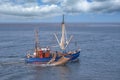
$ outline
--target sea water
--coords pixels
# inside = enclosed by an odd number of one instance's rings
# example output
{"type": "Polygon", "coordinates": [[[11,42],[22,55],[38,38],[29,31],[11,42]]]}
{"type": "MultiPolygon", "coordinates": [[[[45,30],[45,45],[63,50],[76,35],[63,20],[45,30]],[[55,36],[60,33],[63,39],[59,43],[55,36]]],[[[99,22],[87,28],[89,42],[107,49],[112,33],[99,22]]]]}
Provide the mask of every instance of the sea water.
{"type": "Polygon", "coordinates": [[[44,47],[48,46],[53,50],[59,50],[59,48],[56,40],[53,34],[56,33],[60,39],[61,28],[60,25],[56,24],[48,24],[50,25],[42,24],[43,25],[35,24],[36,23],[32,24],[27,23],[29,24],[0,24],[0,80],[120,80],[120,24],[105,24],[103,25],[102,23],[98,24],[79,24],[81,23],[75,24],[71,24],[66,25],[67,35],[68,33],[68,40],[71,34],[72,35],[74,36],[70,44],[67,49],[68,50],[74,50],[80,48],[81,52],[79,57],[79,61],[67,63],[66,65],[59,66],[55,66],[53,67],[48,65],[34,64],[26,64],[24,60],[26,55],[27,51],[31,51],[31,54],[35,46],[34,44],[35,42],[35,29],[39,29],[39,34],[40,46],[44,47]]]}

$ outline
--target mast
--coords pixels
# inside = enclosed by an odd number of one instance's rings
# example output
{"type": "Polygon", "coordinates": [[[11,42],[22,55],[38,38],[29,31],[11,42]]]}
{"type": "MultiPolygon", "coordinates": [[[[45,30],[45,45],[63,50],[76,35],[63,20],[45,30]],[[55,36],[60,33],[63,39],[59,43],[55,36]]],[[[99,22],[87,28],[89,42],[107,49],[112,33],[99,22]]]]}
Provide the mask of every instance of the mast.
{"type": "Polygon", "coordinates": [[[61,49],[64,50],[65,48],[65,28],[64,19],[64,15],[63,13],[63,18],[61,26],[62,26],[62,33],[60,45],[61,49]]]}
{"type": "Polygon", "coordinates": [[[38,30],[36,28],[35,33],[35,49],[36,55],[38,55],[39,43],[38,30]]]}

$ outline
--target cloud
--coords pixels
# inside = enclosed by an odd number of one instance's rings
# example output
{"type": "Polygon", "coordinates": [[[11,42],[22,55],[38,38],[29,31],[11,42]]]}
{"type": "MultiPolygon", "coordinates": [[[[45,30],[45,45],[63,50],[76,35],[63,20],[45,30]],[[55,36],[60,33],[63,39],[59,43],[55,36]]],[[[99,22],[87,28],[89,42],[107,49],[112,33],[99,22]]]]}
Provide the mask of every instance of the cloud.
{"type": "Polygon", "coordinates": [[[96,1],[92,3],[90,7],[91,7],[91,11],[102,13],[115,13],[120,12],[120,3],[119,5],[120,1],[120,0],[108,0],[110,1],[106,0],[102,1],[103,0],[94,0],[96,1]]]}
{"type": "Polygon", "coordinates": [[[9,3],[5,4],[1,4],[0,7],[0,13],[6,15],[23,16],[21,17],[39,17],[37,16],[41,17],[39,18],[46,17],[57,15],[60,13],[61,13],[61,8],[56,5],[52,4],[53,5],[46,5],[38,6],[34,4],[30,5],[32,4],[20,5],[13,5],[9,3]]]}
{"type": "Polygon", "coordinates": [[[66,0],[63,2],[63,6],[65,10],[63,10],[68,12],[66,13],[71,13],[69,12],[74,13],[109,13],[120,12],[120,6],[119,2],[120,4],[120,0],[91,0],[91,2],[88,2],[88,0],[66,0]]]}
{"type": "Polygon", "coordinates": [[[42,0],[43,3],[51,3],[52,4],[60,2],[60,0],[42,0]]]}
{"type": "Polygon", "coordinates": [[[62,6],[65,12],[70,13],[77,13],[88,12],[89,11],[90,5],[89,6],[90,3],[86,1],[82,0],[64,0],[62,4],[62,6]]]}
{"type": "Polygon", "coordinates": [[[47,17],[60,15],[64,13],[69,14],[77,14],[75,13],[79,14],[84,13],[88,14],[91,13],[97,14],[108,13],[106,14],[113,13],[120,13],[120,0],[0,0],[0,14],[5,15],[19,16],[26,17],[36,17],[34,18],[38,17],[40,18],[47,17]]]}

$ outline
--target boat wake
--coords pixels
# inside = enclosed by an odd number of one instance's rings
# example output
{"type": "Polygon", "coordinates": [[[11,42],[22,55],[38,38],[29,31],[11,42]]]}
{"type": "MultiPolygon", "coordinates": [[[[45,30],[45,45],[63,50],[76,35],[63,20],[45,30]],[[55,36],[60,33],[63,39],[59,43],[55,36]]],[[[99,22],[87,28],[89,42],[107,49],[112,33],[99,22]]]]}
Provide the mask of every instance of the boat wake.
{"type": "Polygon", "coordinates": [[[13,66],[20,65],[29,66],[33,67],[31,66],[38,66],[42,67],[55,66],[54,64],[50,64],[40,63],[32,63],[26,64],[25,62],[25,58],[20,58],[13,56],[12,57],[10,56],[6,57],[1,57],[0,62],[0,67],[13,66]]]}
{"type": "Polygon", "coordinates": [[[5,56],[7,57],[2,56],[0,59],[0,66],[11,65],[20,64],[24,64],[25,62],[24,63],[24,58],[22,58],[15,56],[5,56]]]}
{"type": "Polygon", "coordinates": [[[53,64],[35,64],[31,63],[33,64],[26,64],[29,66],[41,67],[45,67],[56,66],[53,64]]]}

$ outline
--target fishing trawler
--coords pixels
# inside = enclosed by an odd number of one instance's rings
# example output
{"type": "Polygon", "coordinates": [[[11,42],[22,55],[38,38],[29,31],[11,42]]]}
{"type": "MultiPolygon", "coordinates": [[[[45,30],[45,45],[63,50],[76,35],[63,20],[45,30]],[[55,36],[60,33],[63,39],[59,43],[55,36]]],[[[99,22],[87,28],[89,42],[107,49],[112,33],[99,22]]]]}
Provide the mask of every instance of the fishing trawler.
{"type": "Polygon", "coordinates": [[[56,34],[54,34],[59,46],[61,50],[62,51],[54,51],[50,50],[50,49],[49,47],[41,48],[39,45],[38,31],[36,29],[35,34],[36,38],[35,39],[35,46],[34,53],[31,55],[29,52],[27,55],[25,61],[28,63],[40,63],[44,64],[57,65],[62,65],[70,61],[72,61],[78,58],[80,54],[80,49],[78,49],[74,51],[63,52],[65,51],[65,50],[68,46],[73,36],[72,35],[68,41],[66,38],[66,33],[64,21],[64,14],[63,17],[62,26],[61,24],[62,28],[62,33],[61,40],[59,40],[56,34]]]}

